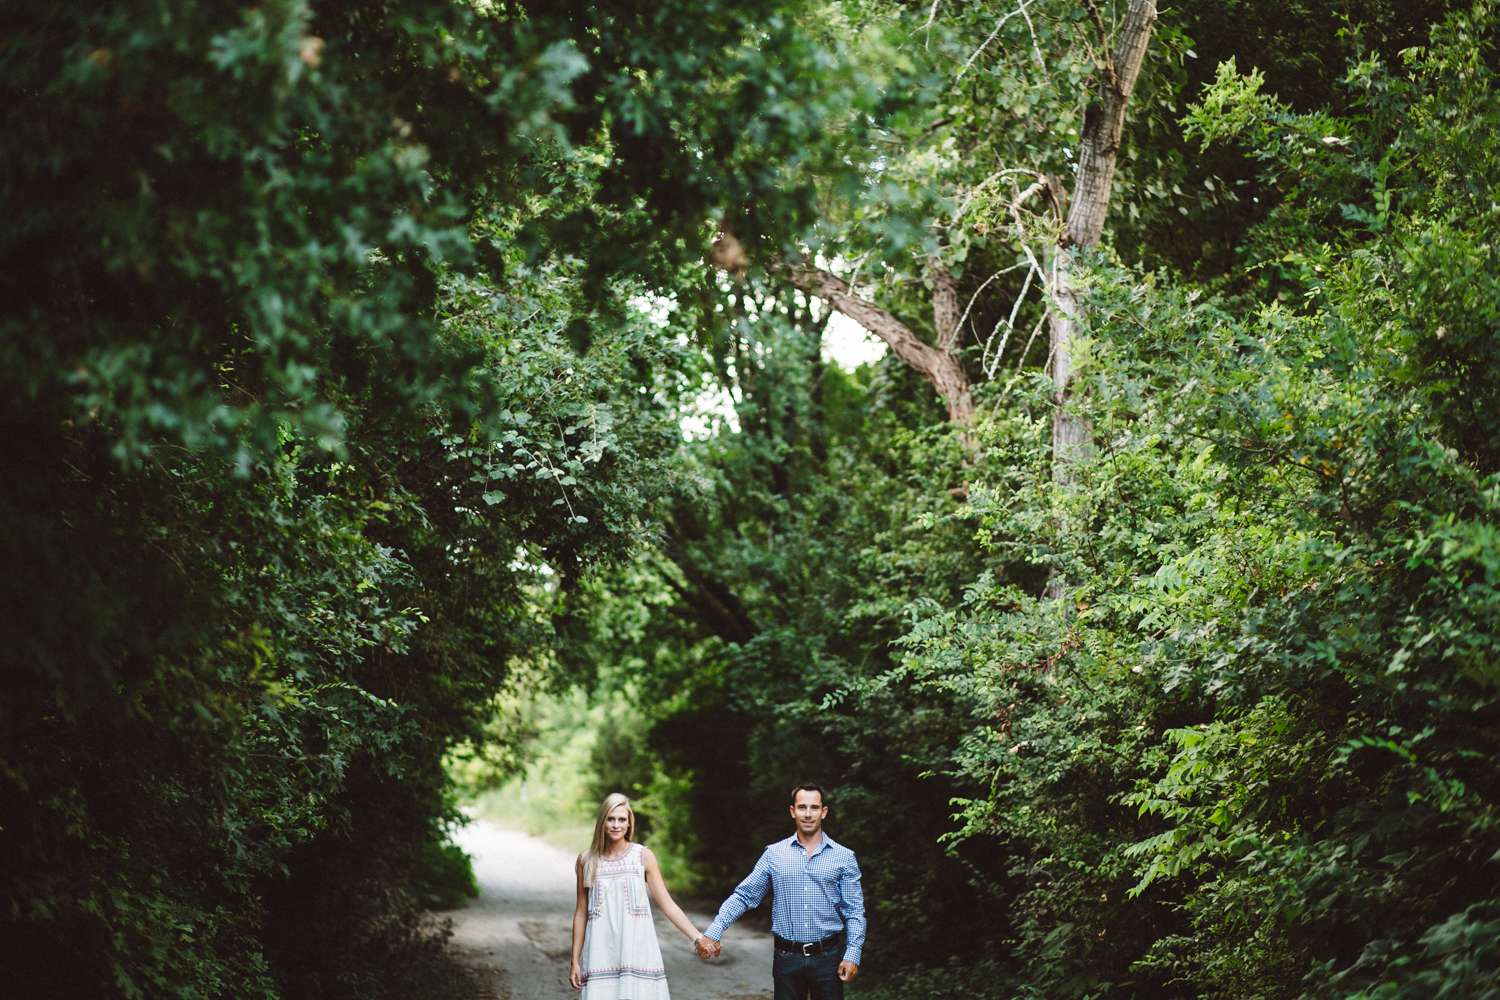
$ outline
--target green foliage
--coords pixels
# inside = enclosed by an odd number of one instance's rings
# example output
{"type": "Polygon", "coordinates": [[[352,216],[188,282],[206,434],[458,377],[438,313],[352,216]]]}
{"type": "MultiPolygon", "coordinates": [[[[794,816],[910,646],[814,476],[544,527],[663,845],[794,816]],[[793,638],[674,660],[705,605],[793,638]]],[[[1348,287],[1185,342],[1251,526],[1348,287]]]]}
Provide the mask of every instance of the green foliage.
{"type": "Polygon", "coordinates": [[[479,895],[479,888],[472,869],[471,858],[460,848],[450,843],[435,842],[428,845],[424,851],[413,881],[413,890],[424,905],[431,909],[448,910],[462,906],[466,901],[479,895]]]}
{"type": "MultiPolygon", "coordinates": [[[[832,832],[861,852],[872,908],[877,996],[1479,996],[1493,976],[1492,765],[1489,685],[1495,624],[1492,268],[1494,153],[1491,11],[1481,6],[1435,28],[1431,44],[1396,56],[1397,40],[1415,41],[1405,11],[1346,41],[1350,72],[1293,79],[1293,55],[1241,79],[1229,65],[1182,124],[1156,138],[1136,120],[1141,147],[1210,140],[1261,207],[1192,209],[1231,233],[1222,280],[1196,285],[1125,262],[1171,258],[1148,224],[1121,224],[1114,247],[1088,259],[1090,328],[1077,403],[1095,431],[1095,456],[1065,485],[1050,470],[1051,382],[1041,370],[981,386],[977,454],[930,426],[942,419],[915,377],[893,361],[853,378],[825,367],[814,346],[823,318],[794,295],[750,281],[722,287],[697,327],[709,370],[736,402],[737,428],[692,446],[702,485],[669,510],[654,585],[612,578],[581,593],[565,621],[576,670],[600,659],[628,660],[648,679],[641,700],[659,708],[650,743],[663,766],[691,783],[683,802],[698,870],[721,890],[746,869],[758,844],[781,833],[782,786],[808,775],[833,787],[832,832]],[[764,826],[725,828],[724,815],[769,816],[764,826]],[[1047,578],[1067,581],[1064,601],[1043,598],[1047,578]]],[[[970,270],[981,244],[898,240],[897,227],[984,179],[965,160],[916,152],[880,178],[924,187],[932,202],[876,186],[842,231],[848,248],[887,255],[873,294],[922,329],[924,255],[970,270]]],[[[1059,100],[1035,113],[1072,114],[1059,100]]]]}
{"type": "Polygon", "coordinates": [[[446,840],[456,822],[449,772],[504,799],[521,773],[557,776],[528,814],[578,821],[598,793],[631,792],[675,887],[723,892],[784,826],[786,787],[811,778],[831,788],[831,832],[861,853],[873,920],[870,990],[898,995],[1329,997],[1487,996],[1496,976],[1494,698],[1500,579],[1494,11],[1435,4],[1196,3],[1166,12],[1132,103],[1106,247],[1086,258],[1088,327],[1075,402],[1096,433],[1094,455],[1063,485],[1050,470],[1051,383],[1021,240],[1045,237],[1048,212],[1017,218],[1009,203],[1041,170],[1066,177],[1101,44],[1086,5],[666,1],[647,4],[131,0],[27,7],[0,42],[5,226],[0,235],[0,546],[6,570],[0,640],[0,977],[22,997],[449,997],[461,992],[425,906],[454,905],[473,889],[466,861],[446,840]],[[760,264],[813,252],[858,263],[861,289],[927,336],[936,267],[958,280],[980,415],[970,435],[954,434],[928,386],[895,359],[847,373],[822,356],[827,313],[760,264]],[[702,266],[715,232],[735,235],[753,266],[731,279],[702,266]],[[718,413],[684,441],[681,420],[707,398],[718,413]]]}
{"type": "MultiPolygon", "coordinates": [[[[1491,363],[1497,325],[1485,320],[1494,219],[1489,207],[1500,170],[1492,140],[1497,108],[1486,53],[1493,51],[1493,13],[1482,5],[1435,28],[1431,46],[1406,53],[1398,70],[1369,57],[1350,69],[1358,118],[1299,117],[1272,105],[1250,114],[1256,84],[1228,73],[1192,118],[1205,135],[1254,134],[1266,171],[1299,177],[1300,188],[1255,237],[1302,292],[1297,308],[1184,293],[1098,261],[1084,411],[1097,433],[1097,453],[1075,484],[1056,485],[1035,460],[973,495],[986,541],[998,552],[1056,568],[1069,585],[1061,603],[982,577],[959,608],[922,618],[907,638],[916,677],[978,698],[981,718],[956,759],[990,794],[964,802],[965,838],[997,839],[1011,851],[1018,978],[1046,995],[1383,996],[1486,995],[1494,976],[1490,929],[1499,888],[1484,867],[1495,853],[1492,670],[1497,619],[1496,463],[1488,445],[1494,411],[1476,374],[1491,363]],[[1479,317],[1447,355],[1447,322],[1473,309],[1479,317]]],[[[1017,457],[1046,453],[1039,435],[1017,457]]]]}
{"type": "MultiPolygon", "coordinates": [[[[945,828],[950,782],[921,776],[943,765],[962,732],[964,713],[943,695],[906,686],[859,701],[856,687],[893,669],[891,644],[904,630],[903,609],[916,598],[959,599],[961,584],[984,566],[968,527],[943,520],[960,505],[950,491],[963,485],[962,449],[937,422],[942,413],[923,384],[893,361],[848,373],[821,358],[822,320],[794,292],[754,280],[719,288],[704,367],[733,403],[736,427],[687,444],[682,487],[662,513],[666,535],[659,547],[634,563],[593,577],[560,617],[564,665],[585,681],[603,663],[635,680],[649,754],[659,771],[646,798],[654,844],[692,865],[691,888],[723,894],[742,878],[766,842],[787,835],[786,790],[799,781],[816,780],[830,789],[832,834],[862,851],[878,932],[886,940],[898,932],[904,949],[939,961],[951,954],[958,913],[975,899],[966,861],[949,857],[936,838],[945,828]],[[923,514],[940,527],[912,528],[923,514]]],[[[991,925],[967,917],[958,941],[982,942],[991,925]]],[[[669,322],[697,319],[679,308],[669,322]]],[[[632,733],[631,761],[642,749],[632,733]]]]}
{"type": "Polygon", "coordinates": [[[496,5],[427,0],[205,4],[185,0],[26,6],[10,13],[0,55],[6,136],[0,146],[6,224],[0,238],[0,445],[9,470],[0,487],[6,613],[0,626],[0,977],[17,996],[234,997],[437,996],[466,988],[442,967],[442,931],[421,913],[437,856],[454,815],[441,760],[452,747],[484,747],[494,700],[514,666],[543,660],[553,638],[547,610],[588,565],[639,545],[677,442],[673,346],[634,304],[653,281],[673,283],[705,253],[705,219],[753,204],[742,232],[788,235],[807,219],[811,202],[787,172],[838,164],[823,120],[871,103],[873,91],[795,27],[795,5],[667,3],[609,14],[587,4],[496,5]]]}
{"type": "MultiPolygon", "coordinates": [[[[1361,9],[1368,26],[1352,46],[1327,11],[1194,5],[1170,19],[1148,61],[1127,135],[1112,248],[1093,263],[1094,326],[1082,357],[1100,456],[1075,489],[1054,486],[1048,449],[1052,385],[1036,368],[1047,348],[1013,342],[1004,377],[992,355],[967,352],[985,420],[976,453],[943,430],[929,390],[895,360],[851,376],[825,364],[817,347],[827,315],[791,292],[753,278],[670,300],[668,323],[693,334],[704,353],[702,381],[733,400],[735,423],[689,448],[695,472],[662,514],[666,540],[644,564],[593,580],[560,617],[567,666],[586,682],[598,663],[627,663],[644,678],[638,699],[655,720],[648,743],[660,766],[686,784],[673,825],[706,884],[724,892],[767,840],[783,834],[783,786],[810,776],[833,788],[832,832],[861,852],[874,920],[873,972],[922,963],[880,986],[896,995],[964,992],[1294,995],[1309,968],[1306,935],[1274,919],[1265,897],[1247,900],[1234,919],[1206,911],[1195,867],[1242,856],[1186,827],[1178,835],[1136,795],[1174,771],[1166,733],[1244,716],[1254,746],[1286,740],[1261,773],[1242,776],[1244,747],[1174,773],[1232,773],[1249,788],[1303,788],[1309,802],[1349,793],[1309,779],[1337,725],[1229,661],[1250,597],[1307,593],[1306,542],[1344,517],[1323,491],[1352,434],[1397,397],[1366,382],[1361,407],[1333,410],[1326,398],[1353,375],[1359,350],[1376,372],[1391,356],[1336,307],[1327,279],[1336,257],[1352,266],[1378,237],[1341,206],[1368,198],[1374,176],[1352,153],[1390,147],[1394,111],[1375,121],[1365,91],[1340,82],[1347,54],[1372,67],[1423,35],[1427,11],[1378,5],[1361,9]],[[1240,57],[1288,100],[1259,97],[1229,71],[1183,128],[1180,100],[1214,75],[1200,51],[1240,57]],[[1253,131],[1274,140],[1250,159],[1224,140],[1253,131]],[[1063,605],[1039,596],[1054,572],[1074,591],[1063,605]],[[1210,284],[1140,268],[1172,261],[1210,284]],[[1311,437],[1298,446],[1259,438],[1293,430],[1311,437]],[[1129,894],[1158,860],[1171,871],[1129,894]],[[1211,157],[1193,149],[1212,130],[1211,157]]],[[[930,331],[930,266],[957,275],[978,335],[998,326],[1024,291],[1022,274],[987,276],[1017,262],[1004,205],[1036,170],[1067,171],[1081,90],[1096,64],[1087,12],[1064,6],[1011,7],[843,5],[825,31],[917,39],[887,53],[889,66],[913,91],[875,140],[887,151],[859,198],[830,198],[818,233],[859,267],[863,289],[921,333],[930,331]]],[[[1353,277],[1341,303],[1367,302],[1371,293],[1353,277]]],[[[1042,308],[1021,302],[1021,331],[1041,319],[1042,308]]]]}

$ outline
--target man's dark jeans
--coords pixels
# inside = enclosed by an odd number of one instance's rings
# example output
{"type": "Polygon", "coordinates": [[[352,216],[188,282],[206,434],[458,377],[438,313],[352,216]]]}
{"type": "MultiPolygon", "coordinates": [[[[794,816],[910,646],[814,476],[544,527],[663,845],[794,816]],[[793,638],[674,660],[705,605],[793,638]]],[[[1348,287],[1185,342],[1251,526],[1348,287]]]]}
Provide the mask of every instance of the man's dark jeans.
{"type": "Polygon", "coordinates": [[[812,957],[776,950],[773,961],[774,1000],[807,1000],[810,992],[811,1000],[843,1000],[843,982],[837,974],[842,957],[842,948],[835,949],[812,957]]]}

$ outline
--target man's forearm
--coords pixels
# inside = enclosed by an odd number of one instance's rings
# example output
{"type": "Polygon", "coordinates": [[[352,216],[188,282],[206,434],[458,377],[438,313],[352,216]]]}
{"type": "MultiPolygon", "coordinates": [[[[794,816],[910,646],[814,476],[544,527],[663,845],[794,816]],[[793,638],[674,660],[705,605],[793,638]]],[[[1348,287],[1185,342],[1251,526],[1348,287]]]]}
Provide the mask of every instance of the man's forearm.
{"type": "Polygon", "coordinates": [[[862,906],[848,913],[845,918],[846,932],[846,947],[843,960],[857,964],[861,962],[862,951],[866,936],[866,920],[862,906]]]}
{"type": "Polygon", "coordinates": [[[862,887],[857,869],[852,872],[852,878],[846,878],[841,888],[843,899],[843,914],[846,930],[846,948],[843,960],[857,965],[861,962],[862,951],[866,936],[867,925],[862,887]]]}
{"type": "Polygon", "coordinates": [[[705,931],[704,935],[717,941],[721,940],[723,935],[731,924],[751,908],[741,896],[738,888],[730,897],[723,902],[714,920],[705,931]]]}
{"type": "Polygon", "coordinates": [[[749,875],[739,884],[729,898],[725,900],[705,935],[716,941],[720,940],[731,924],[746,912],[759,904],[769,887],[770,875],[764,855],[749,875]]]}

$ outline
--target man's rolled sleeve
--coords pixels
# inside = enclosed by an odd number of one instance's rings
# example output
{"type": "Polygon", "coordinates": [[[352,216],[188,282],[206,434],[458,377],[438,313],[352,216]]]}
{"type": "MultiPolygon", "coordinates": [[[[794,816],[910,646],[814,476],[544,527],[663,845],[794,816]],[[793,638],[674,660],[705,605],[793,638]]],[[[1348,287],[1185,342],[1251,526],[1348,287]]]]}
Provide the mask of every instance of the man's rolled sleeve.
{"type": "Polygon", "coordinates": [[[767,852],[763,854],[750,874],[722,904],[716,917],[703,935],[718,942],[732,923],[749,910],[759,905],[770,885],[771,870],[767,852]]]}
{"type": "Polygon", "coordinates": [[[866,935],[866,921],[860,869],[856,861],[851,857],[849,864],[840,875],[840,914],[843,918],[846,926],[847,942],[843,960],[859,965],[862,957],[862,950],[866,935]]]}

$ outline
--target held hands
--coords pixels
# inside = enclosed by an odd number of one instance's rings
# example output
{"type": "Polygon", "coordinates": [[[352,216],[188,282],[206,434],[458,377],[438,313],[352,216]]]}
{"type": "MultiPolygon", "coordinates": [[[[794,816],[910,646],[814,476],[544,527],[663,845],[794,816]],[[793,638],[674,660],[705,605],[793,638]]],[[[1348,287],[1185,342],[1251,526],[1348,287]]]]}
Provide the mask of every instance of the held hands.
{"type": "Polygon", "coordinates": [[[840,962],[838,969],[838,976],[840,980],[846,983],[850,982],[857,976],[859,967],[854,963],[846,960],[840,962]]]}
{"type": "Polygon", "coordinates": [[[706,936],[701,936],[696,939],[694,946],[699,958],[706,961],[719,955],[722,950],[722,944],[706,936]]]}

